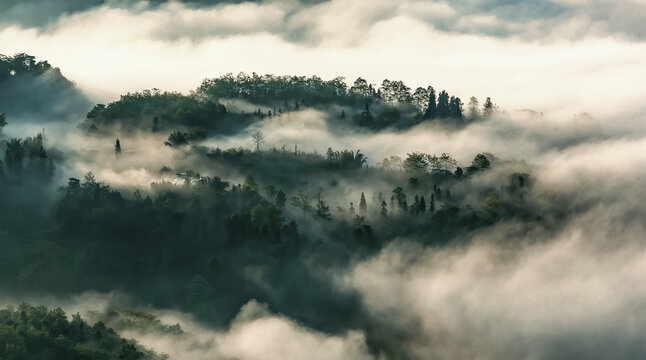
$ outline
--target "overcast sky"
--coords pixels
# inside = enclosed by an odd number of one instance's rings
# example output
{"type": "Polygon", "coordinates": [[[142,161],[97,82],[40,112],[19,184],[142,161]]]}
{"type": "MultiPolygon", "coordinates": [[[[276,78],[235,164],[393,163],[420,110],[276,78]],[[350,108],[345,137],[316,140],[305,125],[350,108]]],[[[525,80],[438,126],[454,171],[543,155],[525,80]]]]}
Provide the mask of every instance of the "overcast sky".
{"type": "Polygon", "coordinates": [[[232,72],[314,75],[329,78],[345,76],[350,84],[358,75],[378,84],[383,78],[403,80],[411,87],[432,85],[461,97],[465,101],[472,95],[482,99],[489,95],[507,111],[527,108],[567,117],[584,111],[602,119],[642,105],[646,82],[646,0],[406,0],[252,1],[138,2],[134,1],[28,0],[22,1],[0,0],[0,53],[11,55],[18,52],[29,53],[60,67],[64,74],[100,101],[109,101],[126,92],[156,87],[165,90],[188,91],[197,87],[202,79],[232,72]]]}

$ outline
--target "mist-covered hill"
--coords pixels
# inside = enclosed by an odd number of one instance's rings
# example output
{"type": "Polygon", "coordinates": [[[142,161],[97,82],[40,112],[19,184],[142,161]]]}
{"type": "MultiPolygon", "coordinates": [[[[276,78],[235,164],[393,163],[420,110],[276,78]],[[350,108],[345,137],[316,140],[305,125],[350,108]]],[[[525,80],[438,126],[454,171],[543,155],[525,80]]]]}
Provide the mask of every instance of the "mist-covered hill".
{"type": "MultiPolygon", "coordinates": [[[[501,111],[488,99],[481,105],[473,98],[466,110],[459,99],[429,87],[412,90],[396,80],[373,85],[360,78],[348,87],[342,78],[242,75],[211,78],[190,94],[149,90],[126,94],[112,104],[87,106],[79,118],[61,123],[66,132],[27,133],[16,126],[22,117],[7,109],[0,135],[0,285],[1,301],[17,305],[23,301],[61,307],[92,321],[101,321],[142,345],[127,342],[104,344],[96,339],[96,328],[75,315],[67,324],[61,311],[23,305],[0,312],[0,344],[24,344],[29,354],[45,353],[50,340],[69,353],[91,348],[106,359],[124,349],[145,353],[144,347],[172,358],[314,359],[593,358],[598,356],[627,359],[643,353],[641,338],[646,322],[634,300],[645,295],[641,289],[622,284],[610,269],[617,269],[629,279],[639,279],[643,257],[643,157],[618,158],[613,153],[637,154],[645,141],[599,130],[592,117],[570,119],[575,126],[556,126],[537,114],[512,114],[501,111]],[[62,341],[43,322],[55,315],[66,328],[62,341]],[[609,343],[633,350],[616,353],[609,343]],[[46,342],[26,343],[33,336],[46,342]],[[602,287],[605,298],[593,297],[602,287]]],[[[5,76],[3,91],[14,95],[53,70],[48,64],[21,55],[3,60],[12,66],[5,76]],[[30,65],[20,73],[15,59],[27,59],[30,65]]],[[[80,93],[61,76],[58,95],[75,103],[80,93]]],[[[33,117],[36,128],[52,126],[48,117],[33,117]]],[[[47,102],[39,112],[56,114],[56,106],[47,102]]]]}
{"type": "Polygon", "coordinates": [[[70,81],[62,75],[60,69],[53,67],[46,61],[36,61],[35,57],[23,53],[10,56],[0,55],[0,109],[14,121],[21,123],[52,123],[73,120],[86,112],[91,105],[90,100],[70,81]]]}

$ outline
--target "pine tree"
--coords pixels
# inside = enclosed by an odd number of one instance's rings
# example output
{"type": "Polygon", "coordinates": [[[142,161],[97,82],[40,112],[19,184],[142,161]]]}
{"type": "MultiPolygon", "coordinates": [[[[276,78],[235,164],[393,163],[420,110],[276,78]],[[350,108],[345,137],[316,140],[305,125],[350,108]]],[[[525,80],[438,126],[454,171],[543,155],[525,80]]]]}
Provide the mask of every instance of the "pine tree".
{"type": "Polygon", "coordinates": [[[388,214],[387,205],[385,201],[382,201],[381,204],[381,209],[380,213],[383,218],[387,218],[388,216],[388,214]]]}
{"type": "Polygon", "coordinates": [[[495,112],[496,108],[496,107],[493,103],[490,97],[487,97],[483,107],[483,114],[485,118],[488,118],[489,117],[495,112]]]}
{"type": "Polygon", "coordinates": [[[367,213],[367,205],[364,193],[362,192],[361,194],[359,208],[361,216],[365,216],[367,213]]]}
{"type": "Polygon", "coordinates": [[[331,218],[329,207],[325,201],[320,198],[319,198],[316,205],[316,212],[315,217],[318,219],[325,221],[329,221],[331,218]]]}
{"type": "Polygon", "coordinates": [[[435,90],[431,87],[430,86],[429,96],[429,100],[427,108],[425,112],[424,117],[426,119],[433,119],[437,117],[437,112],[436,95],[435,90]]]}
{"type": "Polygon", "coordinates": [[[120,141],[117,137],[115,144],[115,152],[118,156],[122,151],[120,141]]]}
{"type": "Polygon", "coordinates": [[[450,100],[449,96],[447,92],[443,90],[438,96],[437,111],[437,117],[442,118],[447,118],[451,116],[450,101],[450,100]]]}
{"type": "Polygon", "coordinates": [[[418,215],[419,213],[419,196],[417,195],[415,195],[414,200],[414,202],[411,207],[411,213],[414,215],[418,215]]]}
{"type": "Polygon", "coordinates": [[[426,203],[423,195],[422,195],[419,202],[419,212],[422,214],[424,214],[426,210],[426,203]]]}

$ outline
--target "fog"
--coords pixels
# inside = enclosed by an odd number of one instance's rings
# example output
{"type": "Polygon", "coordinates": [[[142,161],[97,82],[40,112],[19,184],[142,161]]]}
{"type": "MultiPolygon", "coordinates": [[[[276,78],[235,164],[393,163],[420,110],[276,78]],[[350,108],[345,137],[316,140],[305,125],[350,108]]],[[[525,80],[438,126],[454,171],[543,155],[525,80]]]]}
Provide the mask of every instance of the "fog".
{"type": "MultiPolygon", "coordinates": [[[[176,359],[634,359],[646,357],[646,291],[639,285],[646,280],[646,202],[646,130],[642,100],[646,77],[644,31],[639,18],[645,4],[639,1],[342,1],[65,1],[45,6],[37,0],[17,4],[0,1],[0,53],[29,52],[57,66],[43,72],[0,68],[0,114],[7,112],[0,131],[0,306],[28,303],[63,308],[69,320],[77,312],[91,325],[101,322],[143,347],[176,359]],[[401,79],[412,87],[433,85],[463,99],[492,97],[497,105],[475,116],[432,117],[427,110],[399,100],[389,103],[381,93],[318,93],[279,98],[276,78],[258,81],[229,97],[199,89],[200,79],[241,72],[320,75],[324,80],[344,76],[349,88],[358,75],[377,85],[384,79],[401,79]],[[253,95],[254,87],[264,87],[268,95],[253,95]],[[132,92],[155,88],[179,92],[132,92]],[[430,164],[443,154],[448,154],[442,165],[430,164]],[[397,112],[396,120],[380,115],[397,112]]],[[[29,314],[0,312],[0,326],[9,329],[29,314]]]]}

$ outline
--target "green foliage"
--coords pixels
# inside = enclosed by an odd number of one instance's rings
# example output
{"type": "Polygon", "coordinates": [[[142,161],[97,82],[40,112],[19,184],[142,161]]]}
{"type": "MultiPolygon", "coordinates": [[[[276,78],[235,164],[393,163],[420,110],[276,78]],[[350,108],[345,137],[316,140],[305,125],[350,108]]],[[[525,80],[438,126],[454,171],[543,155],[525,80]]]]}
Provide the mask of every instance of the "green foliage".
{"type": "Polygon", "coordinates": [[[335,151],[331,148],[328,148],[326,155],[326,162],[328,166],[333,168],[350,169],[362,168],[367,161],[367,157],[358,150],[355,152],[351,150],[335,151]]]}
{"type": "Polygon", "coordinates": [[[205,131],[218,129],[227,114],[226,107],[214,100],[202,100],[195,96],[172,92],[162,92],[155,89],[123,95],[118,101],[106,105],[100,104],[94,106],[87,115],[84,125],[88,129],[92,124],[100,129],[118,124],[125,128],[152,129],[157,130],[181,127],[188,129],[198,129],[192,131],[191,137],[203,136],[205,131]]]}
{"type": "Polygon", "coordinates": [[[228,74],[218,78],[208,79],[204,81],[197,91],[198,95],[212,99],[230,99],[239,98],[260,104],[273,104],[296,100],[308,105],[336,103],[350,103],[354,101],[352,94],[348,92],[344,79],[340,77],[327,81],[315,76],[309,78],[301,76],[287,76],[259,75],[254,72],[251,76],[241,73],[236,76],[228,74]]]}
{"type": "Polygon", "coordinates": [[[66,315],[61,308],[51,310],[42,306],[36,307],[23,303],[17,308],[9,306],[0,311],[0,359],[14,360],[25,359],[41,359],[45,360],[70,359],[86,360],[133,359],[167,359],[166,355],[158,355],[153,352],[142,347],[132,340],[121,339],[116,332],[100,323],[91,326],[82,319],[78,314],[74,314],[69,322],[66,315]]]}
{"type": "Polygon", "coordinates": [[[325,200],[319,199],[316,204],[316,209],[315,218],[319,219],[320,220],[327,221],[331,220],[331,216],[329,206],[325,200]]]}
{"type": "Polygon", "coordinates": [[[492,166],[489,160],[486,155],[482,154],[477,154],[474,158],[471,165],[466,169],[468,175],[469,174],[474,174],[488,169],[492,166]]]}

